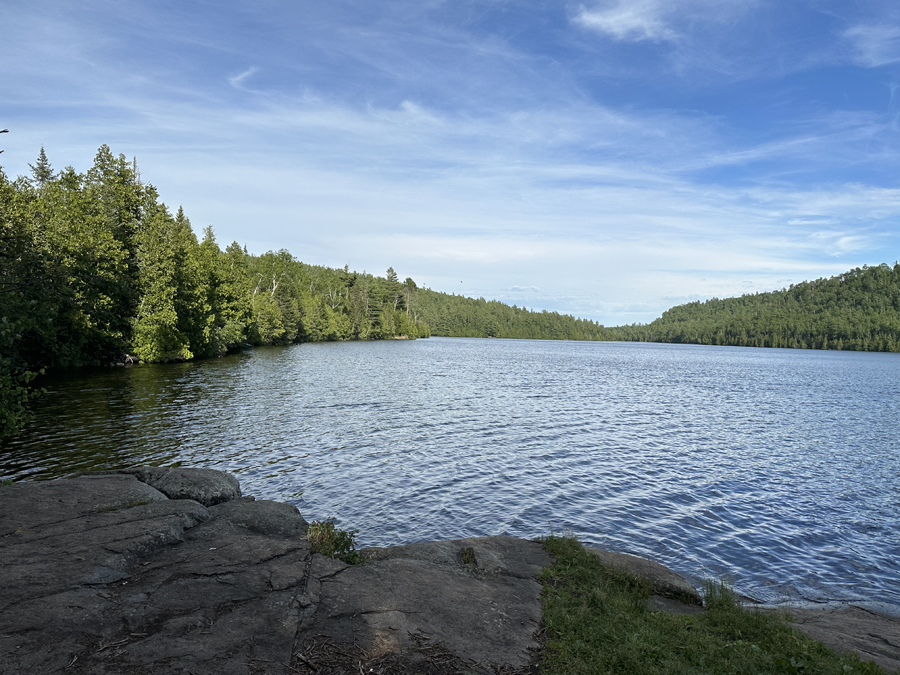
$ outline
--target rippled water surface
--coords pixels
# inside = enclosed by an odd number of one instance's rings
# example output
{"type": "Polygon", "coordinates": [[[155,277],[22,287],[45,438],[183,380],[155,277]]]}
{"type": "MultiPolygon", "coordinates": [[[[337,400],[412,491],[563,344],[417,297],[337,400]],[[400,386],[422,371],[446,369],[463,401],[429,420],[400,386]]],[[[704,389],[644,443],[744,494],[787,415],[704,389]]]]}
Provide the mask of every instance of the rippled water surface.
{"type": "Polygon", "coordinates": [[[20,437],[0,447],[2,477],[43,478],[85,470],[151,463],[214,467],[237,473],[245,493],[295,503],[307,519],[335,518],[343,528],[358,528],[361,546],[505,533],[529,538],[570,529],[587,543],[654,558],[700,583],[705,578],[726,578],[740,592],[761,601],[852,602],[900,615],[900,355],[622,343],[594,343],[432,338],[413,342],[335,343],[261,349],[217,360],[187,364],[96,370],[50,379],[35,422],[20,437]]]}

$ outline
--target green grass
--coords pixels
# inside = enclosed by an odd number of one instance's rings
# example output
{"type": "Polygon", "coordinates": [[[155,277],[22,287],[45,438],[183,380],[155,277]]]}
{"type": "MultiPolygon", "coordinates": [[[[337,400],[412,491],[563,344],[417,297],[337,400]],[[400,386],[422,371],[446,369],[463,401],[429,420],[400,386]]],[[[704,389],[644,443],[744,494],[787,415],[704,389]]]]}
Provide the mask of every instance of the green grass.
{"type": "Polygon", "coordinates": [[[645,581],[605,567],[596,556],[585,550],[574,538],[551,536],[542,542],[556,563],[542,572],[545,637],[545,648],[539,672],[556,675],[579,674],[675,675],[787,673],[838,675],[885,672],[874,664],[860,661],[856,655],[837,654],[794,629],[781,617],[744,608],[734,594],[722,584],[709,584],[706,590],[706,612],[690,616],[651,611],[644,603],[653,591],[645,581]]]}
{"type": "Polygon", "coordinates": [[[359,564],[364,562],[362,555],[355,550],[355,536],[359,530],[346,531],[336,528],[332,521],[314,521],[308,524],[307,536],[312,553],[320,553],[333,559],[337,558],[350,565],[359,564]]]}

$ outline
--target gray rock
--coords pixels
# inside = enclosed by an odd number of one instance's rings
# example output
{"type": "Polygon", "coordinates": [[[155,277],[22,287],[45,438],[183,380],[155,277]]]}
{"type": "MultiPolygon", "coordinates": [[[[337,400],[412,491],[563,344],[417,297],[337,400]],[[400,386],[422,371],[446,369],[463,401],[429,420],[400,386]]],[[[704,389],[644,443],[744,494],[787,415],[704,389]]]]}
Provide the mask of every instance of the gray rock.
{"type": "Polygon", "coordinates": [[[540,544],[505,535],[496,536],[443,541],[432,541],[382,548],[376,547],[364,548],[360,552],[368,562],[392,559],[418,560],[456,569],[465,569],[481,576],[493,574],[536,580],[542,568],[552,563],[551,559],[540,544]],[[474,563],[467,562],[470,556],[474,559],[474,563]],[[466,566],[475,564],[470,570],[466,566]]]}
{"type": "Polygon", "coordinates": [[[260,534],[287,537],[303,537],[306,533],[308,524],[296,507],[290,504],[265,500],[246,501],[242,500],[234,500],[211,507],[209,511],[213,517],[222,519],[260,534]]]}
{"type": "Polygon", "coordinates": [[[132,475],[141,481],[155,488],[171,499],[191,499],[208,507],[241,497],[241,489],[237,478],[226,472],[212,469],[192,468],[137,467],[118,471],[117,473],[132,475]]]}
{"type": "Polygon", "coordinates": [[[882,615],[854,606],[845,606],[838,608],[760,608],[760,611],[774,611],[787,616],[794,627],[839,652],[856,652],[863,661],[872,661],[891,673],[900,672],[900,618],[882,615]]]}
{"type": "Polygon", "coordinates": [[[163,493],[130,476],[88,476],[72,479],[32,482],[19,482],[2,488],[0,495],[6,508],[0,510],[0,538],[15,533],[22,534],[37,524],[46,525],[55,522],[66,522],[87,514],[114,511],[140,504],[167,499],[163,493]]]}
{"type": "Polygon", "coordinates": [[[541,619],[540,584],[536,580],[541,568],[553,562],[539,543],[503,536],[363,549],[367,564],[351,567],[314,555],[307,604],[316,606],[304,621],[297,639],[301,647],[298,666],[336,667],[340,660],[323,663],[312,654],[323,634],[344,654],[365,664],[393,656],[412,668],[415,656],[425,649],[439,648],[460,667],[475,672],[493,672],[498,669],[519,669],[528,666],[539,646],[534,637],[541,619]],[[459,553],[467,551],[478,563],[461,562],[459,553]]]}
{"type": "Polygon", "coordinates": [[[436,658],[464,673],[525,667],[537,646],[534,637],[540,618],[538,572],[551,561],[539,544],[508,537],[493,537],[365,550],[369,563],[356,567],[311,553],[305,535],[307,524],[294,505],[234,498],[208,507],[192,499],[169,499],[152,484],[177,497],[190,495],[207,501],[239,493],[229,479],[223,491],[207,472],[147,468],[121,473],[39,483],[20,483],[0,489],[0,563],[5,577],[0,589],[0,673],[172,673],[199,672],[234,673],[358,672],[360,662],[399,672],[419,672],[423,663],[436,658]]]}
{"type": "MultiPolygon", "coordinates": [[[[366,563],[357,567],[310,552],[304,518],[293,505],[236,498],[240,486],[202,470],[146,468],[121,473],[45,482],[22,482],[0,488],[0,673],[291,673],[360,672],[426,672],[438,662],[442,672],[489,673],[529,669],[538,646],[534,636],[541,618],[539,571],[553,561],[539,544],[505,535],[362,550],[366,563]],[[191,498],[170,499],[150,484],[164,487],[177,497],[190,494],[210,502],[231,495],[226,501],[207,507],[191,498]]],[[[857,612],[798,618],[799,626],[830,645],[839,644],[893,667],[898,653],[897,620],[857,612]]],[[[651,579],[660,594],[699,604],[699,596],[681,577],[650,560],[593,550],[607,564],[651,579]]],[[[662,611],[687,611],[685,605],[655,596],[648,605],[662,611]]]]}
{"type": "Polygon", "coordinates": [[[625,554],[606,551],[593,547],[584,547],[589,551],[598,556],[606,567],[622,570],[630,574],[647,580],[652,584],[656,594],[662,596],[676,599],[687,604],[702,605],[702,598],[696,590],[687,580],[668,568],[654,561],[625,554]]]}

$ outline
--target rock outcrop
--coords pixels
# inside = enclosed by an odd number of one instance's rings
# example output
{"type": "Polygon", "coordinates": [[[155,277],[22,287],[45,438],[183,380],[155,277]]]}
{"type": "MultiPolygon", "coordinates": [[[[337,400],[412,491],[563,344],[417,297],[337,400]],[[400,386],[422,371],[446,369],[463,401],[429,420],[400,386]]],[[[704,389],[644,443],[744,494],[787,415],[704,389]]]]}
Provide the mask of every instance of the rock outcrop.
{"type": "Polygon", "coordinates": [[[537,646],[534,636],[541,618],[537,574],[550,560],[539,544],[506,536],[363,550],[368,564],[353,567],[320,555],[311,555],[305,535],[307,524],[295,506],[243,497],[235,477],[212,470],[139,468],[118,473],[0,487],[0,563],[4,576],[0,594],[0,673],[246,673],[359,672],[360,665],[384,672],[514,672],[527,667],[537,646]]]}
{"type": "MultiPolygon", "coordinates": [[[[310,552],[306,522],[294,505],[243,497],[235,477],[213,470],[144,468],[45,482],[26,482],[0,487],[0,673],[360,673],[531,673],[541,615],[539,572],[552,562],[539,543],[501,536],[362,549],[365,564],[353,566],[310,552]]],[[[797,627],[837,649],[852,650],[891,669],[900,665],[900,620],[850,608],[839,613],[796,610],[797,627]]],[[[649,560],[592,549],[607,565],[649,579],[658,594],[648,601],[654,611],[703,612],[697,592],[676,573],[649,560]]]]}

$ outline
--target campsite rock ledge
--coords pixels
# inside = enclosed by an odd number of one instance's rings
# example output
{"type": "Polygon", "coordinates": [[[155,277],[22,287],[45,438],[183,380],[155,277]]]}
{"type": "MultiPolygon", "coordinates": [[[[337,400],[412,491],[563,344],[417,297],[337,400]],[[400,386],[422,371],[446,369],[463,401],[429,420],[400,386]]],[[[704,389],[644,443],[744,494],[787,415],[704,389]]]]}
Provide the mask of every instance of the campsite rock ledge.
{"type": "Polygon", "coordinates": [[[551,561],[538,543],[502,536],[364,550],[368,564],[353,567],[311,552],[305,536],[307,523],[293,505],[242,497],[236,478],[225,473],[203,469],[142,469],[42,482],[23,482],[0,488],[0,565],[5,572],[0,594],[0,673],[248,673],[359,672],[360,664],[386,672],[513,672],[527,669],[538,646],[534,636],[541,620],[539,570],[551,561]]]}
{"type": "MultiPolygon", "coordinates": [[[[0,673],[357,673],[361,670],[384,673],[530,673],[539,646],[535,638],[541,619],[539,571],[552,562],[540,544],[508,536],[499,536],[363,549],[366,565],[352,566],[309,552],[306,521],[293,505],[241,496],[239,481],[227,473],[206,469],[141,468],[44,482],[22,482],[0,488],[0,565],[5,579],[0,588],[0,673]]],[[[837,649],[853,650],[893,671],[900,663],[900,620],[850,608],[847,612],[796,613],[797,627],[837,649]]],[[[592,549],[607,564],[649,578],[658,591],[650,606],[665,611],[702,612],[696,591],[671,570],[647,560],[592,549]]]]}

